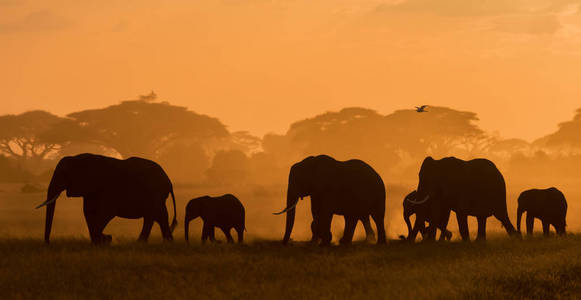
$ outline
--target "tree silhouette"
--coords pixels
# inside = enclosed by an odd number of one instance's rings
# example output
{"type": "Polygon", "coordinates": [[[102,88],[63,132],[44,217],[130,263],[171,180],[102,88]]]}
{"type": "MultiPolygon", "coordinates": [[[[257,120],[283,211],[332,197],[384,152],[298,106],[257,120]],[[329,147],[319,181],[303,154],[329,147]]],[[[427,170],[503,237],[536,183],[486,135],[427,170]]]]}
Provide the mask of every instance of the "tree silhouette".
{"type": "Polygon", "coordinates": [[[539,140],[546,141],[546,146],[553,147],[568,147],[577,148],[581,146],[581,135],[578,133],[581,132],[581,108],[577,110],[573,120],[565,122],[559,123],[559,129],[555,133],[551,134],[544,138],[539,140]]]}
{"type": "Polygon", "coordinates": [[[429,113],[418,113],[414,110],[399,110],[385,117],[387,124],[387,128],[393,140],[398,143],[401,149],[411,154],[412,157],[420,157],[427,154],[439,157],[450,155],[455,149],[463,149],[474,153],[475,147],[484,148],[483,143],[492,143],[488,136],[474,122],[478,121],[477,115],[472,112],[464,112],[444,107],[430,106],[429,113]]]}
{"type": "Polygon", "coordinates": [[[81,127],[86,128],[95,133],[95,138],[101,143],[116,150],[122,157],[137,156],[156,158],[164,146],[168,146],[181,139],[187,139],[201,141],[212,138],[227,137],[229,134],[225,126],[217,119],[190,111],[185,107],[175,106],[165,102],[154,102],[156,95],[152,93],[137,100],[124,101],[119,104],[100,109],[87,110],[68,114],[70,118],[76,121],[81,127]]]}
{"type": "Polygon", "coordinates": [[[207,171],[208,178],[212,183],[225,184],[240,184],[245,182],[250,170],[249,159],[241,150],[228,150],[226,151],[218,151],[214,157],[211,167],[207,171]]]}
{"type": "Polygon", "coordinates": [[[281,165],[289,164],[308,155],[329,154],[341,160],[353,158],[363,159],[372,165],[381,169],[390,169],[402,162],[407,163],[419,161],[426,155],[443,156],[462,154],[468,156],[474,156],[486,151],[495,143],[496,139],[488,135],[475,124],[478,119],[475,113],[459,111],[443,107],[431,107],[429,112],[420,114],[413,110],[399,110],[391,114],[384,116],[371,109],[353,107],[343,109],[337,112],[329,112],[293,123],[285,135],[267,134],[263,140],[263,148],[266,154],[276,156],[281,165]]]}
{"type": "Polygon", "coordinates": [[[0,153],[5,155],[22,161],[31,160],[40,160],[44,159],[50,154],[59,150],[61,146],[70,139],[54,139],[49,135],[53,128],[66,120],[45,111],[37,110],[27,112],[17,115],[10,115],[0,116],[0,153]]]}

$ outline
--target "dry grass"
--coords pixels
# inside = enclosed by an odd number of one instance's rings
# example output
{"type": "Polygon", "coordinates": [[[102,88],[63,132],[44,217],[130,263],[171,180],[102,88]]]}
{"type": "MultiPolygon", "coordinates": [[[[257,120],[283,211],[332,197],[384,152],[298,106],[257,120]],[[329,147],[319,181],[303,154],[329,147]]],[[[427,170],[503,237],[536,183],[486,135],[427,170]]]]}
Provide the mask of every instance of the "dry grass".
{"type": "Polygon", "coordinates": [[[227,298],[262,299],[327,299],[346,298],[355,299],[376,298],[407,299],[462,298],[529,298],[538,299],[561,298],[579,298],[581,294],[581,237],[571,235],[565,238],[512,240],[502,237],[495,238],[485,243],[424,243],[411,245],[394,241],[386,246],[358,244],[348,247],[321,248],[300,243],[285,247],[274,241],[254,241],[246,245],[187,245],[181,242],[141,244],[126,240],[109,247],[93,247],[84,239],[58,239],[48,246],[37,239],[0,239],[0,295],[2,299],[105,298],[171,298],[222,299],[227,298]]]}

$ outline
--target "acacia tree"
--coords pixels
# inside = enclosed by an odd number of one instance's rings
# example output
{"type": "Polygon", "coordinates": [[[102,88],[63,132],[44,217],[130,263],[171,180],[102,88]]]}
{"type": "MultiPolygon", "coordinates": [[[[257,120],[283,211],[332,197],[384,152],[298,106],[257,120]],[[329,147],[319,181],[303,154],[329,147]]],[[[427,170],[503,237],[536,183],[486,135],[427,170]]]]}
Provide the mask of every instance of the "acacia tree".
{"type": "Polygon", "coordinates": [[[546,146],[550,147],[571,148],[568,150],[573,150],[573,152],[577,152],[581,146],[581,135],[578,133],[581,132],[581,108],[577,110],[573,120],[560,123],[557,131],[541,139],[546,142],[546,146]]]}
{"type": "Polygon", "coordinates": [[[136,155],[151,158],[157,158],[161,153],[163,148],[172,145],[182,139],[199,142],[214,138],[223,138],[229,136],[227,129],[218,119],[196,113],[184,107],[171,105],[166,102],[156,102],[156,94],[151,94],[136,100],[123,101],[119,104],[100,109],[86,110],[67,115],[83,128],[87,128],[90,132],[94,132],[95,138],[99,143],[116,150],[123,158],[136,155]]]}
{"type": "Polygon", "coordinates": [[[50,133],[56,125],[67,120],[45,111],[37,110],[27,112],[17,115],[10,115],[0,116],[0,153],[12,158],[15,158],[21,161],[36,160],[41,160],[46,158],[52,153],[59,150],[68,139],[53,139],[50,133]]]}
{"type": "Polygon", "coordinates": [[[449,155],[455,151],[460,149],[473,153],[477,150],[482,151],[487,148],[489,144],[493,142],[488,135],[475,124],[478,119],[476,113],[459,111],[444,107],[435,107],[430,107],[429,112],[425,113],[418,113],[414,110],[399,110],[385,117],[387,124],[386,128],[393,139],[394,143],[398,143],[403,150],[411,154],[412,157],[420,157],[426,155],[442,156],[449,155]]]}

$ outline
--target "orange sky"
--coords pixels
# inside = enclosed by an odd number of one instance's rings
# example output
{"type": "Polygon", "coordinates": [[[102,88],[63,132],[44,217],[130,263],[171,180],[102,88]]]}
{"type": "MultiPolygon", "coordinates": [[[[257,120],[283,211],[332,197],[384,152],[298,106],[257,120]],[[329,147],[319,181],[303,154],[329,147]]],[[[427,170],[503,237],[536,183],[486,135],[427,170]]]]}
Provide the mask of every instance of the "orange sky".
{"type": "Polygon", "coordinates": [[[60,115],[87,108],[102,107],[155,90],[162,99],[219,118],[233,130],[249,130],[258,136],[270,131],[283,133],[292,121],[347,106],[364,106],[386,113],[424,103],[478,112],[484,129],[500,132],[503,137],[536,138],[555,130],[557,123],[570,119],[581,103],[581,0],[406,0],[396,1],[366,0],[104,0],[100,1],[56,0],[0,0],[0,113],[17,113],[32,109],[45,109],[60,115]]]}

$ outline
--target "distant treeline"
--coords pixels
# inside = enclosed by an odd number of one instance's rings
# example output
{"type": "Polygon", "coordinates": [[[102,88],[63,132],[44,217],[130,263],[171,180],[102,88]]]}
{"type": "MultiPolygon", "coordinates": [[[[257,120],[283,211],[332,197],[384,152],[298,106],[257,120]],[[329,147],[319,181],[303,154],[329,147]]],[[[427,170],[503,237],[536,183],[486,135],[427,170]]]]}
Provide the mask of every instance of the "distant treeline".
{"type": "Polygon", "coordinates": [[[581,165],[581,109],[572,120],[560,124],[556,132],[530,143],[520,139],[504,139],[479,128],[477,114],[443,107],[430,107],[427,113],[418,113],[413,110],[399,110],[385,116],[369,109],[353,107],[336,112],[328,112],[293,123],[284,135],[268,134],[261,138],[245,132],[230,132],[220,120],[162,101],[153,93],[104,108],[74,112],[62,117],[43,111],[31,111],[16,115],[0,115],[0,182],[35,182],[46,184],[57,161],[63,156],[89,152],[123,158],[138,156],[151,159],[161,163],[175,183],[230,185],[253,183],[264,184],[286,183],[289,166],[307,156],[325,153],[339,159],[359,158],[367,162],[379,171],[387,182],[410,182],[416,180],[419,165],[425,156],[441,157],[453,155],[463,159],[486,157],[494,161],[505,174],[512,174],[514,179],[543,181],[547,178],[566,176],[576,181],[581,175],[576,168],[581,165]]]}

